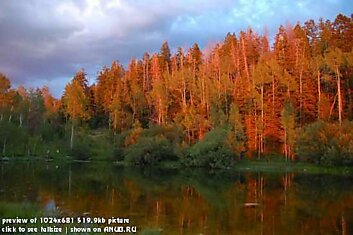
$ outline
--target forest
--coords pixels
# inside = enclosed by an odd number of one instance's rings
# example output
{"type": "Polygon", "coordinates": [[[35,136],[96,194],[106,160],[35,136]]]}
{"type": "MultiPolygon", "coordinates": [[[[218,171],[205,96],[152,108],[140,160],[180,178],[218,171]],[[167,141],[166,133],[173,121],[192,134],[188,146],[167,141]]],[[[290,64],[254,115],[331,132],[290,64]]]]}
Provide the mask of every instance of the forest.
{"type": "Polygon", "coordinates": [[[163,43],[158,53],[144,53],[142,59],[132,59],[125,68],[119,61],[113,61],[110,66],[104,66],[98,73],[94,84],[90,86],[84,69],[79,70],[65,88],[64,93],[60,99],[54,98],[47,87],[27,89],[23,87],[13,88],[5,74],[0,74],[0,150],[3,158],[20,157],[34,157],[61,158],[68,156],[81,160],[92,159],[122,161],[129,164],[148,165],[171,161],[180,161],[184,166],[195,167],[226,168],[244,158],[264,158],[275,155],[289,161],[301,161],[327,165],[353,165],[353,17],[340,14],[333,21],[321,19],[317,22],[309,20],[302,24],[281,26],[272,40],[266,35],[259,35],[250,28],[237,34],[229,32],[222,42],[201,49],[196,42],[188,49],[179,47],[172,53],[167,42],[163,43]]]}

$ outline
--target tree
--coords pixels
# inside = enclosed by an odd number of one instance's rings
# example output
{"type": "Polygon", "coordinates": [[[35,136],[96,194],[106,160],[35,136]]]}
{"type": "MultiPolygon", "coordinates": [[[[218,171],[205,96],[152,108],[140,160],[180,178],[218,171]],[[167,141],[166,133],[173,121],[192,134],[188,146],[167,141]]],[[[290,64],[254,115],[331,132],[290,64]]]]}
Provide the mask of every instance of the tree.
{"type": "Polygon", "coordinates": [[[252,73],[253,78],[256,91],[260,94],[255,97],[259,97],[260,101],[256,101],[260,103],[259,108],[261,113],[260,116],[261,117],[258,123],[258,128],[257,126],[259,138],[258,151],[258,157],[260,157],[260,155],[264,153],[265,149],[264,135],[264,131],[266,126],[265,119],[265,93],[266,91],[273,81],[271,74],[272,72],[271,68],[269,67],[267,63],[269,59],[270,58],[264,57],[256,66],[252,73]]]}
{"type": "Polygon", "coordinates": [[[150,93],[150,103],[154,106],[155,110],[156,117],[155,120],[158,124],[165,124],[166,122],[167,113],[169,100],[168,97],[168,90],[166,89],[166,85],[164,75],[163,77],[161,69],[159,66],[158,60],[158,56],[153,54],[152,59],[152,89],[150,93]]]}
{"type": "Polygon", "coordinates": [[[281,123],[284,130],[283,143],[284,141],[284,153],[286,160],[293,160],[294,152],[295,132],[295,115],[293,106],[290,102],[286,102],[281,114],[281,123]]]}
{"type": "Polygon", "coordinates": [[[74,143],[74,126],[77,125],[80,120],[87,120],[90,116],[88,108],[89,106],[89,98],[86,93],[87,85],[87,81],[83,75],[81,71],[74,76],[70,84],[66,85],[63,98],[65,111],[71,121],[71,129],[70,148],[73,149],[74,143]]]}
{"type": "Polygon", "coordinates": [[[325,61],[327,65],[330,69],[332,71],[335,73],[335,78],[337,86],[338,107],[338,117],[339,123],[341,126],[342,122],[342,115],[343,107],[341,89],[341,78],[340,67],[343,63],[344,62],[344,58],[343,54],[341,50],[337,48],[332,49],[334,50],[329,50],[325,55],[325,61]]]}
{"type": "Polygon", "coordinates": [[[45,111],[45,115],[44,113],[46,119],[49,120],[57,113],[60,107],[60,102],[52,96],[52,95],[48,87],[46,86],[44,86],[40,91],[43,98],[45,111]]]}
{"type": "Polygon", "coordinates": [[[162,45],[159,56],[160,60],[160,68],[162,68],[162,72],[167,72],[168,74],[170,73],[171,61],[171,55],[168,43],[165,41],[162,45]]]}
{"type": "Polygon", "coordinates": [[[112,122],[114,122],[113,118],[113,114],[112,108],[114,96],[116,100],[116,93],[121,93],[123,88],[122,83],[123,77],[125,73],[122,65],[118,61],[114,61],[110,68],[104,67],[97,77],[97,84],[94,93],[96,109],[96,115],[103,115],[100,113],[103,113],[105,121],[109,128],[110,129],[112,122]]]}
{"type": "Polygon", "coordinates": [[[129,94],[127,101],[132,111],[132,117],[133,121],[138,120],[142,121],[143,116],[144,108],[146,105],[147,101],[145,95],[144,97],[143,88],[143,65],[141,61],[133,60],[129,65],[129,69],[125,77],[127,84],[127,94],[129,94]]]}
{"type": "Polygon", "coordinates": [[[244,152],[245,152],[245,147],[246,137],[244,131],[244,127],[241,115],[237,106],[233,103],[230,107],[230,110],[228,118],[228,122],[230,126],[230,130],[231,130],[227,137],[228,143],[230,146],[233,152],[240,154],[244,152]]]}
{"type": "Polygon", "coordinates": [[[4,113],[6,109],[8,109],[11,103],[11,97],[9,91],[11,87],[11,84],[7,77],[1,73],[0,74],[0,121],[2,121],[4,117],[4,113]]]}

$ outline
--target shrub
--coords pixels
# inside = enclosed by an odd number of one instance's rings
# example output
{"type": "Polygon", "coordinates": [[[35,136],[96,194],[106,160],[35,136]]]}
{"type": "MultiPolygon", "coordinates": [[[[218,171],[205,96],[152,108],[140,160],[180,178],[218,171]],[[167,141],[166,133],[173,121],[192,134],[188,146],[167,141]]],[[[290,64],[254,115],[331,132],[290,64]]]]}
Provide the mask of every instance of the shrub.
{"type": "Polygon", "coordinates": [[[129,136],[131,132],[132,131],[124,131],[124,132],[117,134],[116,133],[113,137],[112,135],[113,141],[113,146],[114,144],[113,151],[113,159],[117,161],[123,161],[124,159],[124,150],[126,147],[126,140],[129,136]]]}
{"type": "Polygon", "coordinates": [[[73,159],[74,158],[78,160],[88,160],[90,157],[90,149],[88,143],[85,141],[80,140],[75,143],[71,152],[72,152],[73,159]]]}
{"type": "Polygon", "coordinates": [[[228,130],[220,128],[216,128],[207,133],[204,138],[189,149],[188,154],[183,160],[183,163],[187,166],[192,166],[212,168],[226,168],[232,166],[234,162],[236,155],[231,149],[231,147],[227,140],[229,134],[228,130]]]}
{"type": "Polygon", "coordinates": [[[139,165],[152,165],[157,163],[163,160],[176,160],[177,158],[172,143],[163,136],[156,136],[150,137],[144,136],[139,138],[135,144],[129,146],[125,151],[125,159],[127,162],[139,165]]]}
{"type": "Polygon", "coordinates": [[[122,144],[125,148],[124,155],[124,160],[130,163],[141,165],[151,165],[156,164],[162,161],[172,161],[177,160],[181,152],[179,147],[182,139],[182,133],[180,129],[172,125],[162,126],[157,125],[153,125],[148,129],[143,129],[138,125],[131,131],[130,131],[125,135],[119,138],[119,142],[118,146],[117,155],[121,149],[122,144]]]}
{"type": "Polygon", "coordinates": [[[113,150],[113,159],[117,161],[123,161],[124,159],[124,153],[122,149],[118,147],[115,147],[113,150]]]}
{"type": "Polygon", "coordinates": [[[311,162],[318,164],[330,165],[353,164],[353,122],[343,122],[341,128],[339,124],[327,123],[322,121],[318,121],[305,127],[305,128],[299,131],[296,143],[296,153],[299,160],[311,162]]]}
{"type": "Polygon", "coordinates": [[[156,136],[163,136],[170,142],[175,144],[180,143],[183,138],[183,131],[176,126],[172,125],[159,126],[161,125],[151,125],[149,129],[145,129],[143,133],[143,136],[147,136],[151,137],[156,136]]]}

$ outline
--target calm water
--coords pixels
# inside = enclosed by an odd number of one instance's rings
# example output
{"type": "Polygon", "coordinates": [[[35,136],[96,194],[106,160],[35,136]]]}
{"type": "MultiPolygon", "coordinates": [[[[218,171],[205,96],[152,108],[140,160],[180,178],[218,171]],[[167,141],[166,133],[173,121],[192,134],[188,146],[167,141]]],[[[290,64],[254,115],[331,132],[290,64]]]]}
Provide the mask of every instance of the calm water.
{"type": "Polygon", "coordinates": [[[266,173],[228,173],[197,171],[178,172],[173,170],[144,169],[129,169],[106,164],[89,163],[81,164],[58,164],[42,162],[18,163],[0,163],[0,203],[19,202],[32,203],[43,211],[54,210],[64,215],[79,216],[88,212],[90,216],[117,217],[128,217],[140,232],[148,228],[160,228],[163,234],[207,234],[211,235],[238,234],[353,234],[353,177],[347,177],[320,175],[301,175],[289,173],[270,174],[266,173]],[[248,203],[259,203],[255,206],[248,206],[248,203]]]}

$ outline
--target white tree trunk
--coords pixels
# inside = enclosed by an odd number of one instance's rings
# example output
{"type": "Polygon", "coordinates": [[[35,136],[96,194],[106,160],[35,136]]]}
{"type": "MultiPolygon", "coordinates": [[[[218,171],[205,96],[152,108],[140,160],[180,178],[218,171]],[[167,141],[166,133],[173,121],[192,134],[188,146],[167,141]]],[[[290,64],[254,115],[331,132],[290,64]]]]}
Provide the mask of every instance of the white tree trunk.
{"type": "Polygon", "coordinates": [[[318,120],[320,119],[320,115],[321,103],[321,87],[320,74],[320,70],[318,70],[317,73],[317,81],[318,97],[318,120]]]}
{"type": "Polygon", "coordinates": [[[3,156],[5,156],[6,152],[6,143],[7,139],[5,137],[3,144],[3,154],[2,152],[3,156]]]}
{"type": "Polygon", "coordinates": [[[339,123],[341,127],[342,119],[342,103],[341,90],[341,86],[340,75],[339,70],[337,65],[336,69],[337,79],[337,87],[338,101],[339,123]]]}
{"type": "Polygon", "coordinates": [[[74,141],[74,124],[72,121],[71,131],[70,146],[71,151],[73,149],[74,141]]]}

